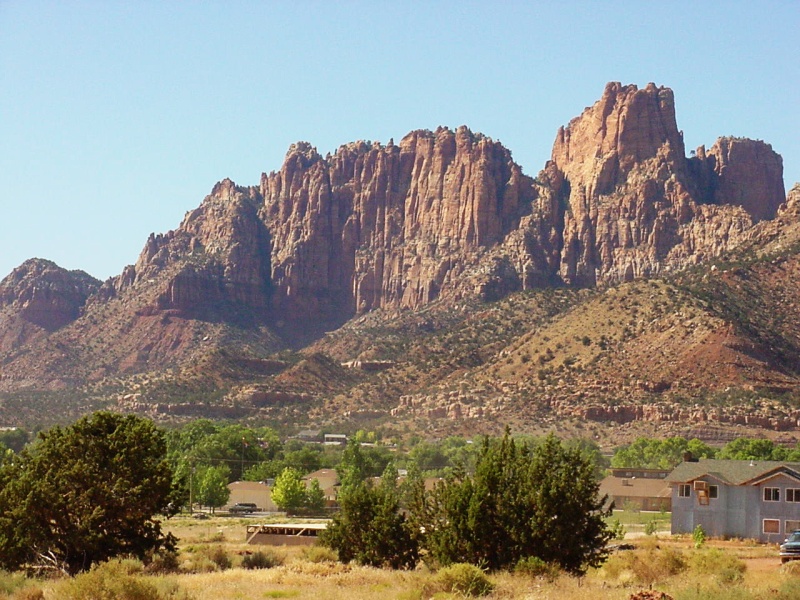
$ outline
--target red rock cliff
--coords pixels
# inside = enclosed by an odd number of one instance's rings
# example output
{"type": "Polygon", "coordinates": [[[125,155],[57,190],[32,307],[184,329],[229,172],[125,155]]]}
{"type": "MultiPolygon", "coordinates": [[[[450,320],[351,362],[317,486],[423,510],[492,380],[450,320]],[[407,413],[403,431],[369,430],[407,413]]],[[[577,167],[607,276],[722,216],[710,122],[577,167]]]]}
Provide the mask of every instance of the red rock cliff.
{"type": "Polygon", "coordinates": [[[434,132],[416,130],[396,145],[356,143],[341,147],[335,154],[324,159],[305,143],[291,148],[281,171],[262,176],[263,215],[273,239],[272,278],[276,313],[293,320],[309,314],[323,314],[331,319],[384,306],[416,308],[436,298],[458,272],[473,261],[483,250],[498,244],[519,224],[520,217],[533,198],[531,183],[501,144],[461,127],[455,132],[442,128],[434,132]]]}
{"type": "Polygon", "coordinates": [[[525,176],[502,145],[466,128],[411,132],[397,144],[351,143],[324,157],[306,142],[291,146],[281,170],[262,176],[259,187],[241,188],[226,180],[218,184],[200,207],[187,215],[179,230],[150,238],[138,261],[104,289],[110,295],[154,281],[159,288],[151,309],[183,312],[245,310],[249,315],[281,325],[329,327],[374,308],[418,308],[440,296],[476,293],[493,299],[516,289],[554,284],[596,285],[667,272],[719,254],[737,244],[755,221],[771,218],[783,200],[782,161],[766,143],[727,138],[687,160],[681,132],[677,128],[672,90],[650,84],[644,88],[608,83],[600,100],[558,131],[551,160],[535,180],[525,176]]]}

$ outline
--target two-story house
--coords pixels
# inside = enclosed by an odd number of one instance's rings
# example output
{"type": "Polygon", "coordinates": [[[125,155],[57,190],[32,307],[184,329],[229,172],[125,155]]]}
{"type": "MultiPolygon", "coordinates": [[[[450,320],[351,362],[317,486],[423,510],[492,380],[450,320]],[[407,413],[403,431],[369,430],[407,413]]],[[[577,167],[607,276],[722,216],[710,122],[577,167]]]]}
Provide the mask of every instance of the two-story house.
{"type": "Polygon", "coordinates": [[[777,461],[760,461],[702,459],[686,461],[678,465],[666,479],[672,490],[672,512],[671,533],[690,533],[700,524],[707,535],[718,537],[734,537],[779,543],[792,531],[800,529],[800,463],[777,461]]]}

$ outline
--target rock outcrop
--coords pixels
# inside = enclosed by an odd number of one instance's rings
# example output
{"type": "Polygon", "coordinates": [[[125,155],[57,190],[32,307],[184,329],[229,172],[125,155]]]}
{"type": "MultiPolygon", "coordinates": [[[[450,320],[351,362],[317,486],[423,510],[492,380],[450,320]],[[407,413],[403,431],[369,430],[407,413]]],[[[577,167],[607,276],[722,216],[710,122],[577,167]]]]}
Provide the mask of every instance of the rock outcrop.
{"type": "Polygon", "coordinates": [[[785,197],[782,159],[769,145],[761,141],[727,137],[719,139],[707,152],[702,145],[690,161],[691,169],[701,178],[698,182],[702,200],[718,205],[729,204],[743,207],[755,222],[774,218],[785,197]]]}
{"type": "Polygon", "coordinates": [[[47,331],[54,331],[77,319],[86,301],[100,287],[100,282],[82,271],[68,271],[50,261],[39,259],[30,259],[15,269],[0,282],[0,309],[9,309],[22,319],[47,331]]]}
{"type": "Polygon", "coordinates": [[[551,162],[543,173],[552,191],[551,200],[565,203],[559,275],[567,284],[590,285],[619,282],[676,269],[720,253],[739,243],[754,221],[772,217],[783,200],[782,159],[761,141],[722,139],[707,153],[701,148],[697,157],[687,161],[682,135],[676,124],[673,91],[650,84],[643,89],[612,83],[607,85],[602,98],[557,133],[551,162]]]}

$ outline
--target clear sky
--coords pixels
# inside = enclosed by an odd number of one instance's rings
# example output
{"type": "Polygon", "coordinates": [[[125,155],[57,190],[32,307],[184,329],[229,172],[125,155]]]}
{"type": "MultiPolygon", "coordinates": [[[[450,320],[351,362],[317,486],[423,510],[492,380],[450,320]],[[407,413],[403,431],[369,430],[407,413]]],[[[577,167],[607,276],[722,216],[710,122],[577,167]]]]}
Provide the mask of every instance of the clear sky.
{"type": "Polygon", "coordinates": [[[352,140],[398,140],[411,130],[466,125],[506,144],[526,172],[535,176],[548,158],[557,129],[597,100],[608,80],[644,86],[651,81],[675,90],[678,126],[684,131],[687,151],[726,134],[764,140],[783,156],[787,191],[800,175],[800,1],[652,1],[645,0],[576,2],[352,1],[75,1],[0,0],[0,279],[30,256],[51,259],[67,269],[82,269],[103,280],[136,260],[149,234],[177,228],[186,212],[196,207],[216,182],[228,176],[240,185],[257,185],[261,173],[279,169],[289,144],[306,139],[325,154],[352,140]]]}

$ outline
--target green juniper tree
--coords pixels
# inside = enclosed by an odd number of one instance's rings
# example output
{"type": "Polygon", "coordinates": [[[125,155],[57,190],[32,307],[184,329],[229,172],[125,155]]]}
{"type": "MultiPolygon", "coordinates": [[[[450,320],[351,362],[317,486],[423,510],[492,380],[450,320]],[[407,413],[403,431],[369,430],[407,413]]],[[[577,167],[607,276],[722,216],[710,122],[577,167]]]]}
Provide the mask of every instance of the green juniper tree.
{"type": "Polygon", "coordinates": [[[436,486],[431,494],[418,494],[412,505],[413,523],[423,533],[422,544],[437,563],[444,564],[466,562],[494,569],[511,567],[524,558],[535,557],[573,573],[583,573],[587,567],[599,565],[606,556],[605,545],[612,535],[602,518],[607,515],[593,471],[594,465],[579,448],[566,449],[552,434],[533,449],[526,444],[517,445],[508,431],[500,441],[484,440],[474,476],[458,470],[436,486]]]}
{"type": "Polygon", "coordinates": [[[400,509],[400,494],[397,483],[397,471],[389,465],[377,486],[366,480],[354,480],[342,489],[339,496],[340,511],[321,535],[321,542],[336,551],[343,562],[355,562],[369,566],[409,569],[415,566],[419,557],[419,546],[410,526],[400,509]]]}
{"type": "Polygon", "coordinates": [[[149,420],[106,412],[98,412],[64,428],[56,427],[39,434],[38,440],[21,451],[14,459],[0,466],[0,567],[7,569],[47,567],[75,573],[115,556],[130,555],[144,560],[154,552],[174,550],[176,540],[172,535],[163,533],[158,515],[173,515],[183,503],[183,498],[173,485],[173,473],[166,459],[166,446],[163,433],[149,420]]]}

